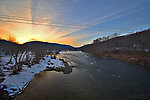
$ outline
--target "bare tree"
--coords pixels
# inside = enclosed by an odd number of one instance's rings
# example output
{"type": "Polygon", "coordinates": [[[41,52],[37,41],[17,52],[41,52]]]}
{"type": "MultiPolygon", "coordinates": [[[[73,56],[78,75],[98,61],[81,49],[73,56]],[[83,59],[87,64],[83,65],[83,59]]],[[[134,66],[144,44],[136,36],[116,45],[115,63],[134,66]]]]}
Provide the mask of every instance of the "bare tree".
{"type": "Polygon", "coordinates": [[[24,63],[24,58],[27,53],[27,50],[25,48],[24,49],[22,45],[18,45],[14,46],[11,46],[7,49],[10,55],[11,55],[11,57],[10,61],[12,58],[13,57],[15,61],[15,70],[18,69],[16,70],[21,70],[22,69],[23,61],[24,63]]]}

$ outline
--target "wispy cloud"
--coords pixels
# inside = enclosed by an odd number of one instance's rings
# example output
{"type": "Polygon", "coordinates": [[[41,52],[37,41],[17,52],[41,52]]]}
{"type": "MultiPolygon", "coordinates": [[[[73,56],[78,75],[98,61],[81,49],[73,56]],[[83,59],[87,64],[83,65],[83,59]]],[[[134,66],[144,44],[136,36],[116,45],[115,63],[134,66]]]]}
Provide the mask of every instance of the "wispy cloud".
{"type": "Polygon", "coordinates": [[[81,28],[76,30],[76,31],[69,33],[58,38],[60,39],[66,37],[70,35],[75,34],[81,30],[85,30],[91,27],[95,27],[97,25],[110,21],[114,19],[115,19],[128,15],[136,12],[141,11],[147,8],[148,7],[140,8],[142,9],[137,9],[137,7],[142,3],[137,3],[135,4],[130,7],[129,7],[115,11],[109,14],[104,16],[90,21],[79,25],[80,28],[81,26],[81,28]]]}

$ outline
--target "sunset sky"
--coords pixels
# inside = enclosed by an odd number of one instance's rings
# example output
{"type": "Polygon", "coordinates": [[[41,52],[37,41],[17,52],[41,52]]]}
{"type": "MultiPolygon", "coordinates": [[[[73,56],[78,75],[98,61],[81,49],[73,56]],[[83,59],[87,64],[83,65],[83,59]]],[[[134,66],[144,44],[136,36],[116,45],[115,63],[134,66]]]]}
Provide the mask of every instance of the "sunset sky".
{"type": "Polygon", "coordinates": [[[80,46],[86,44],[91,43],[93,39],[100,37],[109,35],[115,33],[126,34],[144,29],[150,28],[150,0],[0,0],[0,39],[8,39],[13,38],[20,43],[24,43],[30,41],[38,40],[39,41],[44,41],[54,43],[66,44],[74,46],[80,46]]]}

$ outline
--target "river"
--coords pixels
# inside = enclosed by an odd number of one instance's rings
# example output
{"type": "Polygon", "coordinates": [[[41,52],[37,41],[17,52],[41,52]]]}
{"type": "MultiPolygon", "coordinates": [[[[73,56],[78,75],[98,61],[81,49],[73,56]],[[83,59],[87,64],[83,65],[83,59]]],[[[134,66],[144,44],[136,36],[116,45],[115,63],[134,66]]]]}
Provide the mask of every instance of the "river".
{"type": "Polygon", "coordinates": [[[70,70],[66,75],[62,72],[48,71],[44,71],[36,75],[35,75],[34,79],[30,82],[29,86],[24,90],[22,94],[16,96],[15,100],[150,100],[150,69],[146,68],[133,64],[116,60],[109,59],[97,57],[93,55],[86,54],[79,51],[71,51],[69,52],[65,52],[57,55],[57,57],[62,58],[69,63],[70,66],[72,66],[72,70],[70,70]]]}

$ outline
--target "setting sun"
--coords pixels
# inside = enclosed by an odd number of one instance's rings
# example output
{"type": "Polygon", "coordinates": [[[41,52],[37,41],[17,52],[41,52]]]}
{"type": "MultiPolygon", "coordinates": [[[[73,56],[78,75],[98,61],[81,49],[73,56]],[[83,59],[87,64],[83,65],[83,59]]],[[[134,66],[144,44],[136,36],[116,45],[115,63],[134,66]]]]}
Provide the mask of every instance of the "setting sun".
{"type": "Polygon", "coordinates": [[[19,39],[18,44],[21,44],[26,43],[24,42],[20,40],[19,39]]]}

